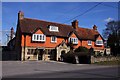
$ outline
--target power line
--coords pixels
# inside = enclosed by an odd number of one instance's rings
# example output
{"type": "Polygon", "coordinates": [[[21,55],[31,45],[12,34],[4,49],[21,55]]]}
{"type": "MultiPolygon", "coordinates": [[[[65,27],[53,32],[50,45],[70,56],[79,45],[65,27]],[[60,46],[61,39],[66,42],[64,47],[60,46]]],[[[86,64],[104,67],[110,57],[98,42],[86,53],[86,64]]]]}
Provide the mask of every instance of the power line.
{"type": "Polygon", "coordinates": [[[105,4],[100,4],[107,7],[109,7],[119,9],[120,9],[119,7],[117,7],[105,4]]]}
{"type": "Polygon", "coordinates": [[[71,19],[69,19],[68,21],[62,22],[64,23],[68,22],[74,19],[75,18],[76,18],[85,14],[93,9],[102,3],[102,2],[99,3],[90,8],[84,12],[76,16],[71,19]]]}
{"type": "MultiPolygon", "coordinates": [[[[65,12],[66,13],[74,12],[72,11],[80,8],[79,6],[78,6],[73,8],[72,9],[65,12]]],[[[61,18],[61,16],[59,16],[54,19],[56,19],[61,18]]],[[[62,18],[63,16],[64,16],[63,14],[62,18]]]]}

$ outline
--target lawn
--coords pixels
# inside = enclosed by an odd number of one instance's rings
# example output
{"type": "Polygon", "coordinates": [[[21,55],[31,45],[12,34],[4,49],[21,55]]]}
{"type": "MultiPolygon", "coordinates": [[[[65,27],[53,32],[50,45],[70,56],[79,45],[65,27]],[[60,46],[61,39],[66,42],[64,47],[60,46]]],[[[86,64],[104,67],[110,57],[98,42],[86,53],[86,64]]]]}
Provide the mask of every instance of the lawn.
{"type": "Polygon", "coordinates": [[[104,65],[120,65],[120,61],[116,60],[114,61],[106,61],[93,63],[93,64],[104,65]]]}

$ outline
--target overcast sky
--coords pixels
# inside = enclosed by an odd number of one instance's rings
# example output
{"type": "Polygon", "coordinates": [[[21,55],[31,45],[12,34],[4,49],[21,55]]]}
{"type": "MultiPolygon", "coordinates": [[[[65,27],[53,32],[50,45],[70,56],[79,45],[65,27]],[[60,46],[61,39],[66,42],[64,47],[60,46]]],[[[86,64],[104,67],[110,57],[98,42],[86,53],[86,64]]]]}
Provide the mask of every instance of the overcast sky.
{"type": "MultiPolygon", "coordinates": [[[[81,27],[88,28],[92,28],[92,27],[94,24],[98,26],[98,31],[102,34],[103,29],[105,29],[105,24],[110,21],[113,20],[118,20],[118,3],[116,2],[106,2],[102,3],[98,2],[3,2],[2,5],[2,30],[10,30],[11,27],[13,27],[16,32],[18,13],[20,10],[24,12],[24,16],[28,18],[31,18],[43,20],[54,22],[62,23],[66,24],[71,25],[71,22],[76,19],[79,21],[79,26],[81,27]],[[94,6],[97,5],[96,7],[94,6]],[[74,18],[75,17],[77,18],[74,18]]],[[[7,39],[6,32],[3,37],[3,44],[5,44],[7,39]]]]}

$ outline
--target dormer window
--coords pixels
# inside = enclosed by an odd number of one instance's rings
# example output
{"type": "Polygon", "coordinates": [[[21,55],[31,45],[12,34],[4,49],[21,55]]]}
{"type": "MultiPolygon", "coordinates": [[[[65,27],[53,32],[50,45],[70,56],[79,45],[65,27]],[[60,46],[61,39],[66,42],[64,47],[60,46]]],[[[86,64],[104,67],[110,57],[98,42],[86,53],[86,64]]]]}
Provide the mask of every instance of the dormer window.
{"type": "Polygon", "coordinates": [[[45,42],[46,40],[46,36],[43,34],[33,34],[32,37],[32,41],[38,41],[45,42]]]}
{"type": "Polygon", "coordinates": [[[56,26],[49,26],[49,31],[59,32],[58,27],[56,26]]]}
{"type": "Polygon", "coordinates": [[[71,38],[73,37],[69,38],[69,43],[76,44],[78,44],[78,38],[71,38]]]}
{"type": "Polygon", "coordinates": [[[92,41],[90,40],[88,40],[88,45],[92,45],[92,41]]]}
{"type": "Polygon", "coordinates": [[[103,40],[96,40],[96,45],[100,46],[103,45],[103,40]]]}

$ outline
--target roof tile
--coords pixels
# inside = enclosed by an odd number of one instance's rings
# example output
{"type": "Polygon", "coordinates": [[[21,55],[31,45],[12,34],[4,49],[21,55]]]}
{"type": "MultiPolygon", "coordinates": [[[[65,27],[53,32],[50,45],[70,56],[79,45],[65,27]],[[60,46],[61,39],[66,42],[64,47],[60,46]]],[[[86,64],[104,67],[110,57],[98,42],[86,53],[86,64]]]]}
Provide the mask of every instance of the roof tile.
{"type": "Polygon", "coordinates": [[[31,34],[35,32],[37,28],[38,29],[41,29],[45,35],[51,35],[63,37],[68,37],[68,34],[73,31],[75,32],[79,39],[86,39],[95,40],[95,36],[100,34],[98,33],[99,32],[92,29],[83,28],[79,27],[78,30],[72,29],[74,28],[70,25],[63,24],[52,22],[45,21],[41,20],[32,19],[28,18],[23,18],[25,19],[20,20],[20,25],[19,25],[21,29],[21,32],[24,33],[30,33],[31,34]],[[56,26],[58,27],[59,31],[60,32],[55,32],[49,31],[48,25],[49,27],[49,25],[56,26]]]}

